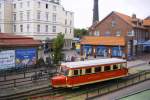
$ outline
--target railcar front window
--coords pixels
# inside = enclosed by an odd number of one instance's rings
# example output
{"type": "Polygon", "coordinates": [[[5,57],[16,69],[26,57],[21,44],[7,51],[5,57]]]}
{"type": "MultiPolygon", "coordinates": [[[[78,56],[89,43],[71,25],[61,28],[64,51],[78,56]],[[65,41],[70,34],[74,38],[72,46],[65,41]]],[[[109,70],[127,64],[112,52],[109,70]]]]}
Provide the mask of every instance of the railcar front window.
{"type": "Polygon", "coordinates": [[[61,67],[60,73],[66,76],[68,75],[68,69],[64,67],[61,67]]]}

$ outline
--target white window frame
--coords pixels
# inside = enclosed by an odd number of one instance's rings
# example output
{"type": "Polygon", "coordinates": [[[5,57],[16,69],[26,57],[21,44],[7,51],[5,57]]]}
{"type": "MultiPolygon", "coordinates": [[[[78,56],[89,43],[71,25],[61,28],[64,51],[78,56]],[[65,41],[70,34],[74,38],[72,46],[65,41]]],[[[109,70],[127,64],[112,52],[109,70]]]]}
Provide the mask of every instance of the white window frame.
{"type": "Polygon", "coordinates": [[[48,27],[50,26],[46,25],[45,26],[45,32],[48,32],[48,27]]]}
{"type": "Polygon", "coordinates": [[[37,28],[37,32],[40,32],[40,29],[41,27],[38,23],[37,28]]]}
{"type": "Polygon", "coordinates": [[[23,32],[23,25],[20,25],[20,32],[23,32]]]}
{"type": "Polygon", "coordinates": [[[40,20],[41,16],[41,11],[37,11],[37,20],[40,20]]]}
{"type": "Polygon", "coordinates": [[[52,26],[52,32],[56,32],[56,26],[52,26]]]}
{"type": "Polygon", "coordinates": [[[31,31],[30,30],[30,26],[31,25],[27,24],[27,32],[31,31]]]}
{"type": "Polygon", "coordinates": [[[30,11],[27,11],[27,20],[30,20],[30,11]]]}
{"type": "Polygon", "coordinates": [[[20,12],[20,19],[22,22],[23,18],[23,12],[20,12]]]}
{"type": "Polygon", "coordinates": [[[13,32],[16,32],[17,26],[18,25],[13,25],[13,32]]]}
{"type": "Polygon", "coordinates": [[[47,12],[45,14],[47,22],[49,19],[49,13],[47,12]]]}
{"type": "Polygon", "coordinates": [[[52,21],[55,22],[56,22],[56,17],[57,17],[56,13],[53,13],[52,17],[52,21]]]}

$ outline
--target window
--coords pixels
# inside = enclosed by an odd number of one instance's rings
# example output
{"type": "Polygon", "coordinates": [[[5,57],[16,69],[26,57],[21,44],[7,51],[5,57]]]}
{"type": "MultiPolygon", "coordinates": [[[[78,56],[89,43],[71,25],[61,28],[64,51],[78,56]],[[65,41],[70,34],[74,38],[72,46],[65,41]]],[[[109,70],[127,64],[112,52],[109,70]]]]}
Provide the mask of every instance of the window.
{"type": "Polygon", "coordinates": [[[53,32],[56,32],[56,26],[53,26],[52,29],[53,32]]]}
{"type": "Polygon", "coordinates": [[[48,25],[45,25],[45,32],[48,32],[48,25]]]}
{"type": "Polygon", "coordinates": [[[49,14],[50,13],[46,12],[46,20],[48,21],[49,14]]]}
{"type": "Polygon", "coordinates": [[[40,11],[37,11],[37,19],[40,20],[40,13],[41,15],[40,11]]]}
{"type": "Polygon", "coordinates": [[[95,36],[100,36],[100,35],[99,31],[95,31],[95,36]]]}
{"type": "Polygon", "coordinates": [[[117,22],[113,20],[111,23],[113,28],[114,26],[115,28],[116,23],[117,22]]]}
{"type": "Polygon", "coordinates": [[[53,13],[52,20],[54,22],[56,22],[56,13],[53,13]]]}
{"type": "Polygon", "coordinates": [[[13,31],[16,32],[16,25],[13,26],[13,31]]]}
{"type": "Polygon", "coordinates": [[[70,27],[72,25],[72,21],[70,19],[70,27]]]}
{"type": "Polygon", "coordinates": [[[128,36],[135,36],[135,33],[133,29],[132,31],[128,32],[128,36]]]}
{"type": "Polygon", "coordinates": [[[0,24],[0,33],[2,31],[1,26],[0,24]]]}
{"type": "Polygon", "coordinates": [[[16,9],[16,4],[13,4],[13,8],[16,9]]]}
{"type": "Polygon", "coordinates": [[[20,19],[22,22],[23,18],[23,12],[20,12],[20,19]]]}
{"type": "Polygon", "coordinates": [[[23,6],[23,3],[21,1],[20,3],[20,8],[24,7],[23,6]]]}
{"type": "Polygon", "coordinates": [[[2,15],[0,11],[0,19],[2,19],[2,15]]]}
{"type": "Polygon", "coordinates": [[[89,68],[85,70],[86,75],[87,74],[91,73],[91,68],[89,68]]]}
{"type": "Polygon", "coordinates": [[[118,69],[117,65],[113,65],[113,70],[117,70],[118,69]]]}
{"type": "Polygon", "coordinates": [[[70,33],[72,33],[72,29],[70,29],[70,33]]]}
{"type": "Polygon", "coordinates": [[[27,32],[29,32],[30,27],[28,23],[27,26],[27,32]]]}
{"type": "Polygon", "coordinates": [[[67,33],[67,28],[65,28],[65,33],[67,33]]]}
{"type": "Polygon", "coordinates": [[[110,36],[110,32],[108,30],[106,33],[105,31],[105,36],[110,36]]]}
{"type": "Polygon", "coordinates": [[[38,8],[40,8],[41,4],[42,3],[38,2],[38,8]]]}
{"type": "Polygon", "coordinates": [[[27,1],[27,6],[30,7],[30,1],[27,1]]]}
{"type": "Polygon", "coordinates": [[[59,72],[66,76],[68,75],[69,70],[67,68],[63,67],[61,67],[61,72],[59,72]]]}
{"type": "Polygon", "coordinates": [[[23,32],[23,25],[20,25],[20,32],[23,32]]]}
{"type": "Polygon", "coordinates": [[[30,11],[27,11],[27,20],[30,20],[30,11]]]}
{"type": "Polygon", "coordinates": [[[37,25],[37,32],[40,32],[40,25],[37,25]]]}
{"type": "Polygon", "coordinates": [[[67,19],[65,19],[65,25],[67,25],[67,19]]]}
{"type": "Polygon", "coordinates": [[[53,5],[53,11],[56,11],[56,7],[57,6],[53,5]]]}
{"type": "Polygon", "coordinates": [[[46,9],[48,9],[48,4],[46,4],[46,9]]]}
{"type": "Polygon", "coordinates": [[[119,31],[117,31],[116,34],[116,36],[121,36],[121,32],[119,31]]]}
{"type": "Polygon", "coordinates": [[[104,66],[104,71],[110,71],[110,66],[104,66]]]}
{"type": "Polygon", "coordinates": [[[95,73],[100,72],[101,71],[101,67],[95,67],[95,73]]]}
{"type": "Polygon", "coordinates": [[[16,21],[16,13],[14,13],[13,16],[13,20],[16,21]]]}
{"type": "Polygon", "coordinates": [[[72,75],[76,75],[74,76],[78,75],[78,70],[74,70],[74,74],[72,75]]]}

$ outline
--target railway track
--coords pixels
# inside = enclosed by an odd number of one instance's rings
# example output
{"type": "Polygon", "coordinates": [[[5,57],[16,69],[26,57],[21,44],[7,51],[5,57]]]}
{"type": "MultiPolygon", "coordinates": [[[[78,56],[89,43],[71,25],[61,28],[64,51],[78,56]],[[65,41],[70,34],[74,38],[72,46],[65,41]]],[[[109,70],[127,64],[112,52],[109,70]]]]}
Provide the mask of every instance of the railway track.
{"type": "Polygon", "coordinates": [[[0,100],[26,100],[30,98],[31,100],[33,100],[31,99],[36,100],[32,98],[35,98],[49,96],[51,98],[53,98],[60,97],[64,99],[65,98],[70,98],[74,96],[78,96],[84,94],[86,94],[88,90],[94,89],[93,90],[98,88],[102,88],[106,86],[113,85],[117,84],[117,82],[121,82],[120,83],[125,81],[128,80],[132,80],[134,78],[138,78],[139,76],[138,72],[137,74],[131,75],[130,75],[127,77],[119,79],[119,81],[114,79],[115,80],[111,80],[98,83],[92,84],[81,86],[77,88],[71,89],[63,88],[59,88],[53,89],[53,88],[49,86],[45,87],[32,90],[20,93],[4,96],[2,96],[1,95],[0,100]]]}

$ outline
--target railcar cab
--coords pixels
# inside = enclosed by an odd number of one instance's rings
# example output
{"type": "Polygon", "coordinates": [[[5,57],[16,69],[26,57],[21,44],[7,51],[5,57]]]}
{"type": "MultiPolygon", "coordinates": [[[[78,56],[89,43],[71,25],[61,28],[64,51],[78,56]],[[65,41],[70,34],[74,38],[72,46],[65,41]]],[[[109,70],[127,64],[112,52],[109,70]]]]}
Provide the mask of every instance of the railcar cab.
{"type": "Polygon", "coordinates": [[[69,68],[68,68],[65,66],[60,66],[60,68],[59,68],[57,76],[52,77],[51,82],[53,87],[65,87],[66,85],[67,75],[68,77],[69,72],[69,68]]]}

